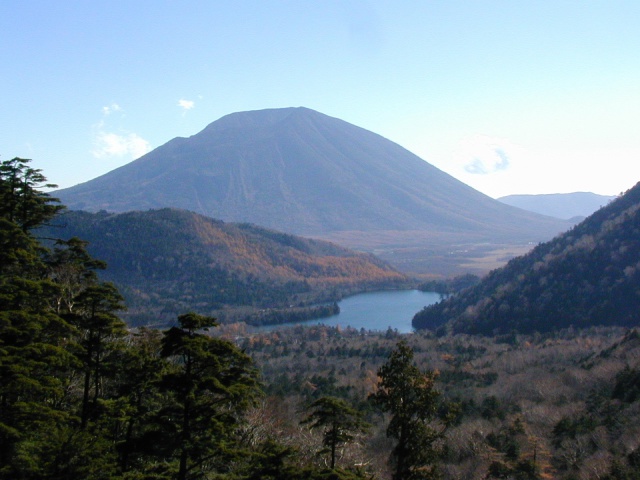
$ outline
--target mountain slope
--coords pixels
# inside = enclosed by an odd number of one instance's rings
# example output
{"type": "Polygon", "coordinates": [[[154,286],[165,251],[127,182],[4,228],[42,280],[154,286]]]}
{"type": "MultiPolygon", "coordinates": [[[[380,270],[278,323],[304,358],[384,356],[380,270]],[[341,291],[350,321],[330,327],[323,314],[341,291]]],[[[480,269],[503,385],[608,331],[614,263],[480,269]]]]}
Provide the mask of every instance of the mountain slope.
{"type": "Polygon", "coordinates": [[[587,192],[574,192],[576,193],[558,194],[520,195],[511,195],[499,198],[498,200],[509,205],[541,214],[563,219],[570,219],[578,217],[587,217],[600,208],[608,203],[616,197],[610,196],[605,196],[587,192]]]}
{"type": "Polygon", "coordinates": [[[132,323],[161,323],[175,319],[178,314],[193,310],[209,314],[215,310],[229,307],[278,308],[293,305],[303,306],[313,302],[333,300],[349,292],[397,285],[405,280],[404,276],[371,255],[354,252],[330,243],[302,238],[245,224],[229,224],[175,208],[117,214],[78,212],[68,212],[60,217],[59,225],[40,232],[41,236],[67,239],[76,236],[89,242],[88,250],[95,257],[107,262],[109,268],[100,274],[102,278],[116,283],[125,296],[130,309],[127,319],[132,323]]]}
{"type": "Polygon", "coordinates": [[[423,243],[426,234],[430,241],[446,244],[456,241],[537,241],[550,238],[567,227],[566,223],[511,207],[485,196],[441,171],[389,140],[343,121],[305,108],[287,108],[236,113],[223,117],[192,137],[174,139],[137,160],[91,181],[55,193],[69,208],[93,211],[105,210],[118,212],[166,207],[181,208],[226,221],[247,222],[301,235],[357,239],[352,243],[365,244],[368,237],[398,246],[398,231],[402,243],[413,237],[423,243]]]}
{"type": "Polygon", "coordinates": [[[546,331],[573,326],[610,325],[633,326],[640,324],[640,182],[624,195],[598,211],[568,232],[536,247],[527,255],[513,259],[504,267],[494,271],[479,284],[416,314],[413,321],[414,328],[436,328],[445,324],[450,331],[489,334],[496,333],[546,331]]]}

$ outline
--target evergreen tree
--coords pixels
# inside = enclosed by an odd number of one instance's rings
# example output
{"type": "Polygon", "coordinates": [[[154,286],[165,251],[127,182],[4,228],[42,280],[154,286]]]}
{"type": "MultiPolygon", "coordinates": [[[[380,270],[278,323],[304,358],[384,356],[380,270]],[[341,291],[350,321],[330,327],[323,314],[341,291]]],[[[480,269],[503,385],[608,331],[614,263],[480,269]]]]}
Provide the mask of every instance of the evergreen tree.
{"type": "Polygon", "coordinates": [[[65,348],[73,329],[49,308],[52,298],[58,294],[58,286],[47,278],[47,269],[41,257],[44,251],[29,231],[50,219],[62,208],[49,204],[56,201],[37,189],[46,179],[37,171],[26,166],[28,160],[14,159],[0,163],[0,478],[38,478],[42,474],[37,452],[48,446],[46,440],[48,433],[61,429],[69,420],[70,414],[64,407],[67,377],[75,359],[65,348]]]}
{"type": "Polygon", "coordinates": [[[393,469],[393,480],[410,480],[438,478],[436,466],[441,454],[438,443],[443,439],[444,430],[450,420],[449,418],[437,429],[433,423],[438,419],[439,401],[440,394],[435,387],[436,373],[432,371],[422,372],[413,362],[414,351],[404,341],[400,341],[390,355],[386,363],[379,368],[378,375],[380,379],[377,391],[370,398],[384,412],[388,412],[391,416],[386,435],[397,440],[390,459],[393,469]]]}
{"type": "Polygon", "coordinates": [[[39,169],[29,167],[30,159],[22,159],[17,157],[0,163],[0,216],[17,225],[25,232],[44,224],[65,207],[55,204],[59,201],[41,190],[41,188],[53,188],[57,185],[46,184],[46,178],[39,169]]]}
{"type": "Polygon", "coordinates": [[[147,427],[154,415],[163,407],[163,397],[159,390],[159,383],[167,367],[167,361],[160,356],[162,332],[154,329],[142,328],[128,336],[126,348],[120,351],[116,370],[118,376],[116,384],[117,390],[115,406],[118,410],[112,419],[114,426],[110,429],[113,433],[113,443],[117,445],[118,463],[121,472],[136,471],[144,471],[157,457],[153,439],[154,430],[147,427]]]}
{"type": "Polygon", "coordinates": [[[29,160],[17,158],[0,163],[0,479],[114,478],[116,465],[113,444],[101,428],[85,429],[91,414],[104,393],[103,380],[112,369],[108,364],[116,339],[125,334],[124,325],[113,313],[122,308],[122,299],[113,285],[99,283],[94,270],[105,265],[91,258],[86,251],[86,242],[76,239],[58,243],[54,253],[40,245],[33,232],[49,221],[64,208],[53,198],[38,189],[51,187],[39,171],[28,166],[29,160]],[[84,375],[84,395],[74,387],[78,375],[84,375]]]}
{"type": "Polygon", "coordinates": [[[240,423],[242,414],[253,402],[259,392],[256,372],[249,357],[228,341],[209,336],[204,333],[209,328],[217,325],[214,319],[193,313],[178,316],[179,325],[165,331],[162,341],[162,356],[170,360],[174,367],[161,378],[161,388],[168,396],[166,405],[158,413],[155,420],[157,428],[154,435],[159,451],[164,450],[166,460],[176,459],[177,463],[176,479],[200,478],[203,472],[228,469],[232,457],[235,429],[240,423]]]}
{"type": "Polygon", "coordinates": [[[76,327],[78,349],[77,356],[82,365],[84,379],[81,412],[80,416],[82,429],[86,428],[89,421],[95,413],[98,405],[98,400],[104,396],[103,382],[105,375],[114,373],[109,363],[114,351],[122,347],[120,341],[126,334],[126,324],[114,313],[124,309],[123,299],[113,284],[107,283],[98,283],[88,287],[74,299],[74,312],[64,315],[68,322],[76,327]]]}
{"type": "Polygon", "coordinates": [[[330,454],[330,468],[334,470],[336,463],[336,453],[339,446],[352,442],[358,433],[363,433],[369,426],[362,418],[362,414],[349,405],[345,400],[333,397],[322,397],[312,403],[309,408],[311,412],[302,422],[302,424],[309,424],[311,429],[318,428],[323,429],[323,444],[330,454]]]}

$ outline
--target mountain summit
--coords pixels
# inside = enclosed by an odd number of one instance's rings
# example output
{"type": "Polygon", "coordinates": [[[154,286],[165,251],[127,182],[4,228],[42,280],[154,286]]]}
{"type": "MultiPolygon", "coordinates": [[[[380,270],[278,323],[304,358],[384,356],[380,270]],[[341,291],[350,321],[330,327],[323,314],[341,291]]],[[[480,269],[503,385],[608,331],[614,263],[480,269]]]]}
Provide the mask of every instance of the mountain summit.
{"type": "Polygon", "coordinates": [[[400,146],[372,132],[306,108],[286,108],[234,113],[221,118],[190,138],[175,138],[135,161],[88,182],[55,193],[71,209],[118,212],[173,207],[184,209],[225,221],[247,222],[295,234],[350,239],[351,247],[374,237],[380,242],[399,245],[398,236],[416,237],[415,232],[420,232],[437,242],[502,240],[537,241],[547,239],[567,228],[563,222],[512,207],[487,197],[436,168],[400,146]]]}

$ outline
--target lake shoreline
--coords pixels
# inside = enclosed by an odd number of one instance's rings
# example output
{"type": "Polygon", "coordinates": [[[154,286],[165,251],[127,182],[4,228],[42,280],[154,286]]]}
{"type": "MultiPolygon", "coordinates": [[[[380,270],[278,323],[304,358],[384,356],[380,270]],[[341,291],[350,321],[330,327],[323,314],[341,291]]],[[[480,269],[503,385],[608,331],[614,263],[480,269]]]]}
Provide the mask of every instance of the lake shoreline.
{"type": "Polygon", "coordinates": [[[258,327],[251,327],[253,331],[259,332],[270,331],[298,326],[314,326],[321,325],[346,328],[348,327],[370,331],[385,331],[389,329],[396,330],[400,333],[410,333],[414,331],[411,322],[415,314],[423,308],[441,300],[442,295],[435,292],[426,292],[415,289],[389,289],[359,293],[345,297],[338,302],[339,314],[296,322],[283,323],[258,327]]]}

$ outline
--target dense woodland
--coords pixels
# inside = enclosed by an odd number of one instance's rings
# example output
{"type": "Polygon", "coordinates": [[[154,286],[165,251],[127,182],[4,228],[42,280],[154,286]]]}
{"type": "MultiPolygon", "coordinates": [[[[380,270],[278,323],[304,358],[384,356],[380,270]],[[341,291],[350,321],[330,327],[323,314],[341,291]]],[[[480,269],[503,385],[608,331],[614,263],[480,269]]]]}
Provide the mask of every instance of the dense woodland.
{"type": "Polygon", "coordinates": [[[631,327],[639,325],[640,296],[640,183],[633,188],[565,233],[548,242],[539,245],[526,255],[513,259],[504,267],[493,271],[477,285],[419,312],[413,320],[414,327],[436,329],[440,327],[447,332],[460,333],[502,334],[512,332],[543,332],[575,326],[579,328],[595,325],[613,325],[631,327]]]}
{"type": "Polygon", "coordinates": [[[118,290],[96,274],[107,266],[89,255],[85,241],[72,237],[46,249],[34,238],[34,228],[53,221],[63,207],[41,190],[47,180],[25,160],[15,159],[0,163],[0,479],[359,479],[487,479],[491,478],[640,479],[640,332],[619,327],[566,328],[550,332],[488,336],[423,332],[410,335],[324,327],[297,327],[256,334],[244,323],[218,325],[212,317],[185,311],[168,329],[131,328],[118,316],[126,307],[118,290]]]}
{"type": "MultiPolygon", "coordinates": [[[[271,435],[296,446],[311,459],[317,452],[317,439],[296,423],[300,413],[314,399],[329,395],[345,399],[365,413],[365,418],[372,426],[364,437],[344,448],[340,464],[363,465],[378,479],[391,478],[393,471],[389,465],[387,452],[395,445],[387,436],[388,416],[375,410],[369,399],[378,386],[380,368],[402,340],[414,351],[414,363],[423,372],[436,372],[435,387],[441,394],[441,409],[447,404],[455,416],[439,441],[438,474],[405,478],[486,479],[640,479],[640,333],[616,327],[565,330],[544,334],[514,334],[492,337],[463,334],[439,337],[427,332],[403,336],[391,330],[382,333],[323,327],[297,327],[256,336],[246,336],[240,344],[262,370],[267,395],[255,413],[271,435]]],[[[230,327],[222,327],[235,339],[243,334],[230,327]]]]}
{"type": "Polygon", "coordinates": [[[58,239],[81,238],[88,242],[87,251],[93,256],[108,262],[109,269],[100,272],[100,278],[115,283],[126,300],[128,310],[122,315],[129,325],[153,325],[163,327],[171,323],[182,312],[196,308],[224,323],[242,318],[253,319],[259,324],[267,322],[280,323],[297,318],[316,318],[326,313],[326,308],[318,309],[315,305],[332,305],[347,294],[372,289],[398,288],[407,284],[407,278],[374,256],[360,253],[326,242],[307,239],[246,224],[226,223],[183,210],[163,209],[115,214],[65,211],[46,226],[35,232],[38,237],[58,239]]]}

